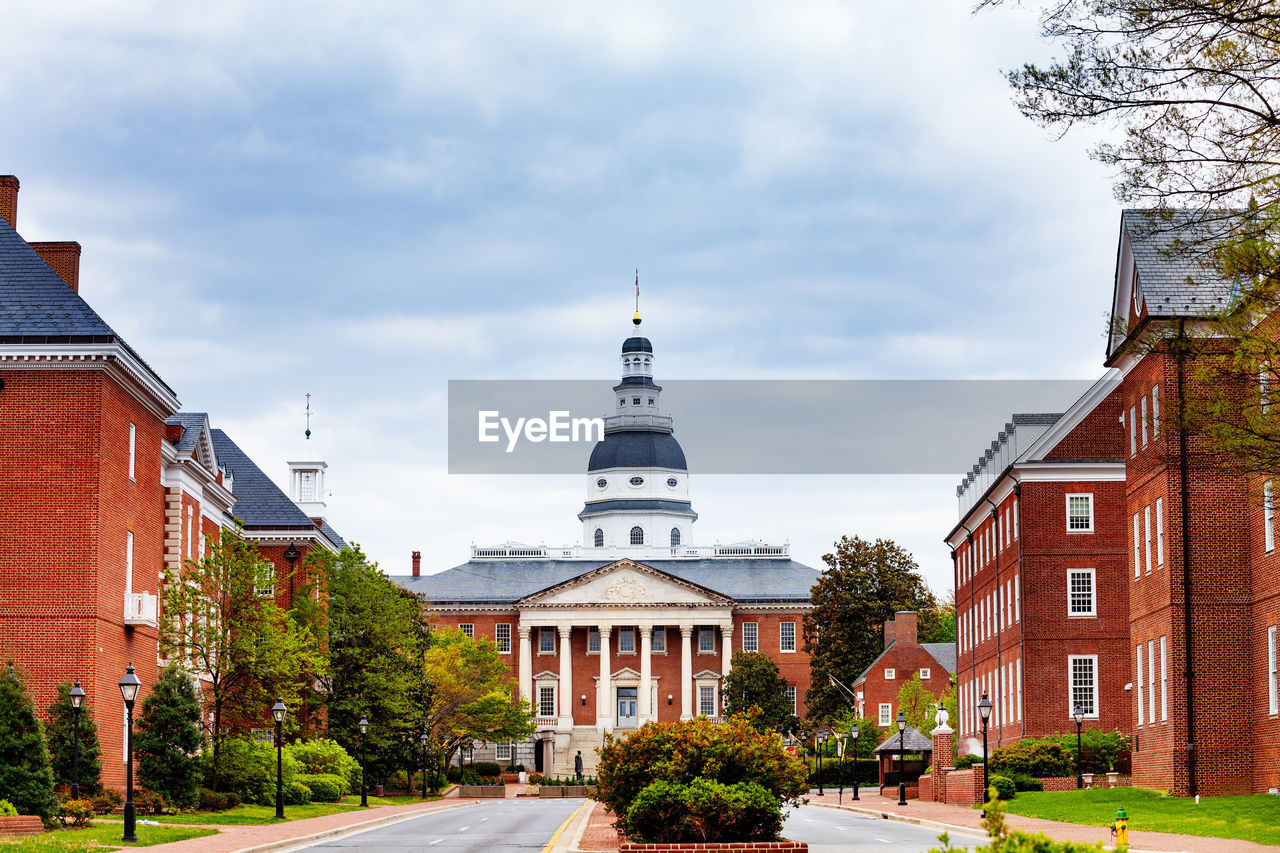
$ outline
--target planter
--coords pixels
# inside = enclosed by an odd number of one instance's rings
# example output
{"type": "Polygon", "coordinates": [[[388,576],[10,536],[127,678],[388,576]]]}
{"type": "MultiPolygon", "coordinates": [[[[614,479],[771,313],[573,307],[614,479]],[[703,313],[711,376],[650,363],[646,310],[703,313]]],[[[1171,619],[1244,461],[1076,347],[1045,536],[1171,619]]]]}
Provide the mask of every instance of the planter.
{"type": "Polygon", "coordinates": [[[555,786],[540,786],[538,794],[539,798],[563,798],[564,787],[555,786]]]}
{"type": "Polygon", "coordinates": [[[539,787],[539,798],[577,798],[593,796],[596,789],[587,786],[544,786],[539,787]]]}
{"type": "Polygon", "coordinates": [[[25,837],[39,835],[43,832],[43,824],[40,816],[27,816],[10,816],[0,817],[0,836],[7,837],[25,837]]]}
{"type": "Polygon", "coordinates": [[[1090,773],[1083,773],[1082,775],[1085,789],[1091,789],[1093,781],[1094,774],[1090,773]]]}
{"type": "Polygon", "coordinates": [[[505,786],[501,785],[460,785],[458,788],[458,798],[505,798],[505,786]]]}
{"type": "Polygon", "coordinates": [[[1119,787],[1119,772],[1107,772],[1108,788],[1115,788],[1119,787]]]}

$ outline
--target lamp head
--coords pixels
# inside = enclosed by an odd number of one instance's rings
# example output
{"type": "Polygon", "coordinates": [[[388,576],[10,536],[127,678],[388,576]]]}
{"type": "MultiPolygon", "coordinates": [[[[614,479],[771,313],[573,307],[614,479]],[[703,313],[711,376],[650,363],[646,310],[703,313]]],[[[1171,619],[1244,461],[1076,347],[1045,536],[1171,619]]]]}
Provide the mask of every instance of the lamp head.
{"type": "Polygon", "coordinates": [[[283,702],[283,697],[278,697],[277,701],[272,708],[272,715],[276,723],[279,724],[284,721],[287,711],[287,707],[283,702]]]}
{"type": "Polygon", "coordinates": [[[1078,725],[1082,724],[1084,717],[1084,713],[1082,708],[1078,703],[1074,707],[1072,717],[1078,725]]]}
{"type": "Polygon", "coordinates": [[[849,733],[849,737],[856,742],[860,735],[860,729],[856,724],[851,726],[849,733]]]}
{"type": "Polygon", "coordinates": [[[989,719],[993,706],[989,699],[987,694],[983,693],[978,704],[978,709],[980,717],[984,722],[989,719]]]}
{"type": "Polygon", "coordinates": [[[77,679],[69,693],[70,702],[74,710],[80,710],[83,704],[86,694],[83,690],[79,681],[77,679]]]}
{"type": "Polygon", "coordinates": [[[429,740],[429,735],[425,732],[420,735],[420,742],[424,747],[428,744],[429,740]]]}
{"type": "Polygon", "coordinates": [[[292,564],[295,562],[301,557],[301,553],[294,543],[290,543],[289,547],[283,552],[283,557],[292,564]]]}
{"type": "Polygon", "coordinates": [[[904,711],[900,710],[896,720],[897,727],[900,732],[905,730],[907,723],[904,711]]]}
{"type": "Polygon", "coordinates": [[[126,668],[126,673],[118,683],[123,699],[127,708],[132,708],[140,689],[141,683],[135,674],[134,668],[131,662],[126,668]]]}
{"type": "Polygon", "coordinates": [[[360,719],[357,724],[359,730],[362,736],[366,734],[369,726],[369,723],[366,717],[362,715],[360,719]]]}

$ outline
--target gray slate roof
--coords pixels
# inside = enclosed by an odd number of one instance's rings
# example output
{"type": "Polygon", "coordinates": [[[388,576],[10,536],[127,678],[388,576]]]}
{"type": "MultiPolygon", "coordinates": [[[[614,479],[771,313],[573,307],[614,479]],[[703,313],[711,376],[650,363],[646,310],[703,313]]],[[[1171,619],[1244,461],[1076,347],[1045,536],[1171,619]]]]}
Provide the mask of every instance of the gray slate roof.
{"type": "Polygon", "coordinates": [[[594,447],[589,460],[588,471],[594,472],[612,468],[662,468],[686,471],[687,467],[685,456],[679,443],[671,433],[663,431],[627,430],[608,433],[594,447]]]}
{"type": "Polygon", "coordinates": [[[1206,265],[1206,249],[1216,240],[1229,234],[1236,223],[1230,211],[1225,211],[1217,222],[1194,222],[1201,215],[1191,211],[1174,211],[1166,218],[1149,210],[1127,209],[1122,212],[1122,228],[1127,233],[1138,271],[1139,283],[1149,314],[1153,316],[1195,316],[1218,312],[1227,308],[1234,292],[1232,284],[1222,279],[1211,266],[1206,265]]]}
{"type": "Polygon", "coordinates": [[[893,733],[873,751],[877,754],[884,752],[897,753],[901,747],[906,753],[932,752],[932,740],[913,727],[908,725],[900,732],[896,730],[896,722],[893,733]]]}
{"type": "MultiPolygon", "coordinates": [[[[513,606],[519,599],[613,563],[616,559],[584,560],[473,560],[440,573],[418,577],[392,575],[392,580],[405,589],[441,606],[513,606]]],[[[645,565],[729,597],[741,604],[796,604],[809,602],[811,589],[821,573],[809,567],[786,558],[766,559],[637,560],[645,565]]]]}
{"type": "Polygon", "coordinates": [[[315,528],[314,524],[262,470],[220,429],[212,429],[211,434],[215,451],[221,464],[232,474],[236,501],[232,508],[233,514],[241,520],[247,530],[254,528],[315,528]]]}
{"type": "Polygon", "coordinates": [[[348,546],[344,539],[333,529],[327,520],[322,520],[321,530],[330,541],[340,550],[348,546]]]}
{"type": "Polygon", "coordinates": [[[158,374],[75,292],[56,274],[7,221],[0,219],[0,344],[65,343],[119,343],[158,381],[164,384],[158,374]]]}
{"type": "Polygon", "coordinates": [[[684,501],[660,499],[615,499],[610,500],[587,502],[577,517],[580,519],[612,511],[659,511],[696,517],[698,515],[692,510],[690,501],[684,501]]]}
{"type": "Polygon", "coordinates": [[[169,425],[179,425],[183,427],[183,432],[176,444],[176,448],[181,452],[190,452],[195,449],[201,431],[207,421],[207,413],[199,412],[179,412],[167,418],[165,422],[169,425]]]}
{"type": "Polygon", "coordinates": [[[920,645],[945,668],[947,672],[953,675],[957,673],[957,652],[956,643],[924,643],[920,645]]]}

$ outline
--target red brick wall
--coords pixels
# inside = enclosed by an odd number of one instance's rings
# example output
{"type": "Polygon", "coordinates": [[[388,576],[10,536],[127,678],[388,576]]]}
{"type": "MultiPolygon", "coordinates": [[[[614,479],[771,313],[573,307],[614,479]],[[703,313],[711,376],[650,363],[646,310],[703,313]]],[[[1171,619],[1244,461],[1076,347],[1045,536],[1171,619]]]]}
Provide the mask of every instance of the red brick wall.
{"type": "Polygon", "coordinates": [[[877,662],[864,681],[854,684],[855,693],[862,691],[866,718],[878,722],[878,711],[880,703],[890,703],[892,718],[898,713],[898,695],[902,685],[911,680],[921,668],[929,668],[930,679],[922,682],[936,698],[943,695],[951,681],[950,673],[919,644],[898,642],[877,662]],[[894,668],[896,677],[890,681],[885,678],[885,668],[894,668]]]}

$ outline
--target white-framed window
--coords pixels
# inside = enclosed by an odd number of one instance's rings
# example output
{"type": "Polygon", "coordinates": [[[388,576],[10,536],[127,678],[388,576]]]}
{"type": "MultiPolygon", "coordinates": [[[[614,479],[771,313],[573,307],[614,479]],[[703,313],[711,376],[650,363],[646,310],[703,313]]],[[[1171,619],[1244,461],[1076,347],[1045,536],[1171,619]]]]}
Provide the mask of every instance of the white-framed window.
{"type": "Polygon", "coordinates": [[[538,627],[539,645],[539,654],[550,654],[555,652],[555,646],[556,632],[554,628],[546,626],[538,627]]]}
{"type": "Polygon", "coordinates": [[[882,727],[887,727],[892,725],[893,720],[891,703],[879,703],[878,714],[878,725],[882,727]]]}
{"type": "Polygon", "coordinates": [[[133,567],[133,534],[130,530],[126,532],[125,553],[125,589],[126,593],[132,593],[133,567]]]}
{"type": "Polygon", "coordinates": [[[1152,412],[1152,439],[1159,437],[1160,423],[1159,394],[1159,385],[1154,385],[1151,390],[1152,412]]]}
{"type": "Polygon", "coordinates": [[[1270,405],[1270,368],[1268,363],[1264,362],[1260,365],[1259,374],[1259,392],[1260,410],[1264,415],[1268,412],[1270,405]]]}
{"type": "Polygon", "coordinates": [[[1154,724],[1156,717],[1156,677],[1155,654],[1155,644],[1154,640],[1148,640],[1147,645],[1149,716],[1149,722],[1154,724]]]}
{"type": "Polygon", "coordinates": [[[639,526],[633,526],[630,531],[630,545],[644,545],[644,530],[639,526]]]}
{"type": "Polygon", "coordinates": [[[652,633],[651,650],[654,653],[666,653],[667,648],[666,643],[666,630],[665,626],[655,626],[652,633]]]}
{"type": "Polygon", "coordinates": [[[136,456],[136,427],[134,423],[130,423],[128,437],[128,476],[131,481],[135,480],[136,456]]]}
{"type": "Polygon", "coordinates": [[[1155,504],[1156,550],[1156,562],[1158,568],[1164,565],[1165,557],[1164,527],[1163,508],[1163,497],[1157,497],[1155,504]]]}
{"type": "Polygon", "coordinates": [[[600,636],[599,627],[588,627],[587,640],[587,649],[588,653],[594,653],[598,654],[600,651],[600,636]]]}
{"type": "Polygon", "coordinates": [[[1132,516],[1133,526],[1133,557],[1134,575],[1135,579],[1140,577],[1141,571],[1141,559],[1140,520],[1139,515],[1136,511],[1132,516]]]}
{"type": "Polygon", "coordinates": [[[1020,657],[1015,660],[1015,671],[1017,698],[1017,720],[1022,721],[1023,701],[1022,670],[1020,657]]]}
{"type": "Polygon", "coordinates": [[[618,642],[618,649],[620,654],[634,654],[636,650],[635,635],[635,629],[632,627],[623,627],[619,629],[618,642]]]}
{"type": "Polygon", "coordinates": [[[1149,574],[1152,570],[1153,559],[1151,513],[1151,507],[1148,505],[1143,508],[1144,526],[1145,560],[1145,571],[1149,574]]]}
{"type": "Polygon", "coordinates": [[[681,533],[678,527],[673,527],[670,531],[670,547],[677,547],[681,545],[681,533]]]}
{"type": "Polygon", "coordinates": [[[892,667],[888,667],[884,669],[884,680],[896,680],[896,669],[892,667]]]}
{"type": "Polygon", "coordinates": [[[1013,581],[1014,585],[1014,618],[1015,622],[1020,622],[1020,573],[1014,575],[1013,581]]]}
{"type": "Polygon", "coordinates": [[[758,644],[758,622],[744,622],[742,625],[742,651],[755,652],[759,651],[758,644]]]}
{"type": "Polygon", "coordinates": [[[1089,568],[1082,569],[1068,569],[1067,577],[1068,615],[1075,617],[1091,617],[1097,615],[1096,608],[1095,569],[1089,568]]]}
{"type": "Polygon", "coordinates": [[[498,623],[495,627],[495,642],[500,654],[510,654],[512,649],[511,634],[511,623],[498,623]]]}
{"type": "Polygon", "coordinates": [[[715,716],[716,708],[716,699],[714,686],[706,685],[700,685],[698,693],[699,697],[699,715],[715,716]]]}
{"type": "Polygon", "coordinates": [[[1268,662],[1268,682],[1269,714],[1274,715],[1280,713],[1280,684],[1278,684],[1277,667],[1277,626],[1269,626],[1267,634],[1268,662]]]}
{"type": "Polygon", "coordinates": [[[504,761],[509,762],[512,760],[513,746],[512,742],[502,742],[495,745],[495,757],[497,761],[502,762],[504,761]]]}
{"type": "Polygon", "coordinates": [[[1092,532],[1094,528],[1093,494],[1066,494],[1067,524],[1067,532],[1092,532]]]}
{"type": "Polygon", "coordinates": [[[793,715],[798,714],[798,704],[797,687],[794,685],[787,685],[785,689],[785,694],[791,705],[793,715]]]}
{"type": "Polygon", "coordinates": [[[1273,488],[1273,482],[1269,480],[1264,483],[1263,492],[1263,516],[1264,538],[1264,547],[1267,552],[1274,550],[1275,546],[1274,511],[1273,488]]]}
{"type": "Polygon", "coordinates": [[[539,692],[538,715],[543,718],[556,717],[556,688],[553,686],[539,686],[539,692]]]}
{"type": "Polygon", "coordinates": [[[1160,637],[1160,671],[1161,693],[1161,721],[1167,721],[1168,717],[1168,701],[1167,638],[1165,634],[1160,637]]]}
{"type": "Polygon", "coordinates": [[[1129,412],[1130,439],[1131,451],[1131,456],[1136,455],[1137,447],[1137,414],[1135,406],[1131,406],[1129,412]]]}
{"type": "Polygon", "coordinates": [[[1086,718],[1099,718],[1098,699],[1098,673],[1097,669],[1098,655],[1072,655],[1068,657],[1069,677],[1069,693],[1068,716],[1078,705],[1082,710],[1086,718]]]}
{"type": "Polygon", "coordinates": [[[460,623],[458,627],[462,634],[470,638],[474,638],[474,623],[460,623]]]}
{"type": "Polygon", "coordinates": [[[273,597],[275,593],[275,576],[276,568],[274,564],[265,560],[262,564],[262,572],[256,592],[259,597],[273,597]]]}
{"type": "Polygon", "coordinates": [[[1141,441],[1142,446],[1145,447],[1148,443],[1148,424],[1147,399],[1145,395],[1140,399],[1141,417],[1140,423],[1141,441]]]}
{"type": "Polygon", "coordinates": [[[600,548],[604,546],[604,534],[602,529],[598,528],[594,532],[593,537],[594,547],[600,548]]]}
{"type": "Polygon", "coordinates": [[[1144,708],[1145,706],[1143,692],[1144,676],[1144,669],[1143,652],[1142,643],[1136,644],[1136,669],[1135,690],[1137,706],[1137,722],[1140,727],[1144,722],[1144,708]]]}
{"type": "Polygon", "coordinates": [[[779,623],[780,652],[789,653],[794,653],[796,650],[796,623],[793,621],[785,621],[779,623]]]}
{"type": "Polygon", "coordinates": [[[919,674],[922,681],[926,680],[930,680],[931,676],[931,668],[927,667],[923,667],[919,669],[919,674]]]}
{"type": "Polygon", "coordinates": [[[715,629],[711,626],[698,626],[698,654],[715,653],[715,629]]]}

